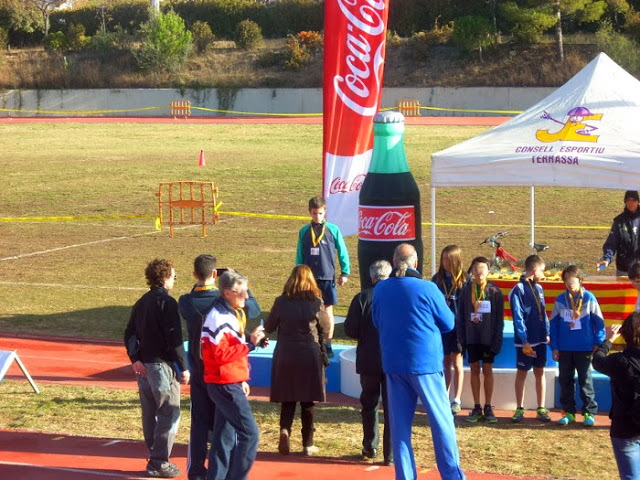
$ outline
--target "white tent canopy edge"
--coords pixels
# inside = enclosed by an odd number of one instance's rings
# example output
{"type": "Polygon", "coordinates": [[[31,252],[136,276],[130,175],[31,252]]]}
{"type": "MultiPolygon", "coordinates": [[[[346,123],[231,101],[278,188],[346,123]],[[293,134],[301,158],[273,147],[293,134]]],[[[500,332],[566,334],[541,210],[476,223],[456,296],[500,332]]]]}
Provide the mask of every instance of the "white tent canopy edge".
{"type": "Polygon", "coordinates": [[[535,239],[535,186],[555,186],[637,190],[640,185],[640,82],[603,53],[601,53],[564,85],[548,96],[519,115],[500,125],[477,136],[432,155],[431,196],[431,240],[432,272],[435,273],[436,258],[436,188],[443,187],[491,186],[496,187],[531,187],[531,246],[535,239]]]}

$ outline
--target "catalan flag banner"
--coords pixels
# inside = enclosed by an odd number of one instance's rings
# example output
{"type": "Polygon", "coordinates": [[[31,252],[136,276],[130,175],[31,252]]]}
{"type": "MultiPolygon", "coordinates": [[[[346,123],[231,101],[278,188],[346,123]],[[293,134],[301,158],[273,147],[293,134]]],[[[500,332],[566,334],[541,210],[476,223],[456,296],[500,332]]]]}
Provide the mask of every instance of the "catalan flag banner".
{"type": "MultiPolygon", "coordinates": [[[[638,292],[629,281],[610,281],[606,282],[592,281],[583,282],[584,288],[594,294],[602,310],[606,326],[622,322],[629,314],[634,312],[638,295],[638,292]]],[[[550,317],[554,305],[555,299],[566,290],[562,281],[543,281],[539,283],[544,288],[547,313],[550,317]]],[[[503,292],[505,302],[504,309],[505,320],[513,320],[508,295],[519,280],[513,280],[491,279],[503,292]]]]}

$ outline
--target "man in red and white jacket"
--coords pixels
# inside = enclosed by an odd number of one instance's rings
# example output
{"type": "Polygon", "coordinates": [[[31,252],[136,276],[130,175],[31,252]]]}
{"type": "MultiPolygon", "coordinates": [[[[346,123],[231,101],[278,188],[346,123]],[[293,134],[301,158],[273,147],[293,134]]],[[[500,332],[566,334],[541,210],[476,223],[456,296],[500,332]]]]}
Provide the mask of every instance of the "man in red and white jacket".
{"type": "Polygon", "coordinates": [[[249,366],[248,353],[256,347],[265,336],[263,326],[258,326],[246,339],[245,335],[246,319],[243,308],[248,297],[248,279],[230,268],[219,277],[218,285],[221,295],[204,321],[201,338],[202,342],[202,356],[204,367],[204,378],[209,396],[216,406],[214,418],[213,441],[210,451],[208,470],[208,478],[217,479],[241,480],[246,479],[257,454],[259,432],[247,398],[249,394],[249,366]],[[222,459],[230,458],[230,462],[218,461],[218,454],[222,459]]]}

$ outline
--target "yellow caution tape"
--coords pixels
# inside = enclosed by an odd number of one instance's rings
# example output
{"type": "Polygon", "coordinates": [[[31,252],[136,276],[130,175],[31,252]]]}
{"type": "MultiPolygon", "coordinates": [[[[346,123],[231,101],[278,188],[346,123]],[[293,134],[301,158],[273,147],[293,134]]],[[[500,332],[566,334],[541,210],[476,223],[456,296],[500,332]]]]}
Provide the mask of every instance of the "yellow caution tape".
{"type": "Polygon", "coordinates": [[[438,107],[433,107],[421,106],[420,109],[430,110],[437,111],[462,112],[479,113],[485,113],[508,114],[512,114],[516,115],[524,112],[523,111],[495,110],[473,109],[461,109],[438,107]]]}
{"type": "Polygon", "coordinates": [[[165,106],[156,106],[152,107],[145,107],[134,109],[108,110],[34,110],[18,109],[0,108],[0,111],[38,114],[65,115],[103,115],[113,113],[136,112],[163,109],[168,108],[165,106]]]}
{"type": "Polygon", "coordinates": [[[46,217],[42,216],[32,217],[0,217],[0,222],[5,222],[9,223],[16,222],[56,222],[79,221],[102,220],[125,219],[148,218],[150,215],[101,215],[97,216],[50,216],[46,217]]]}
{"type": "Polygon", "coordinates": [[[267,116],[272,117],[272,116],[295,117],[320,117],[324,114],[320,113],[272,113],[256,112],[238,111],[230,110],[216,109],[201,107],[197,107],[191,106],[192,110],[197,110],[213,112],[229,114],[243,115],[258,116],[267,116]]]}

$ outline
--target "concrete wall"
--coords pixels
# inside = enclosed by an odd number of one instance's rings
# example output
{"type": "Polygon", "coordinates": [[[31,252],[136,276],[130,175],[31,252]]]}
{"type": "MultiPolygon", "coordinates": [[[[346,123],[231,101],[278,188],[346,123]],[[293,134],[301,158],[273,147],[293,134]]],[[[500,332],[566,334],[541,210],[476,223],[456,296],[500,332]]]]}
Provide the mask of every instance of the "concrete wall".
{"type": "MultiPolygon", "coordinates": [[[[20,90],[0,91],[0,116],[66,116],[83,114],[89,116],[107,115],[112,116],[169,116],[169,102],[179,99],[190,100],[193,106],[208,109],[262,114],[285,113],[297,114],[322,113],[322,89],[203,89],[198,90],[154,89],[41,90],[20,90]]],[[[421,110],[423,116],[451,116],[500,115],[499,112],[472,112],[456,110],[483,110],[516,111],[523,110],[533,105],[552,92],[554,88],[464,88],[427,87],[423,88],[384,88],[383,93],[383,107],[394,107],[400,99],[418,99],[422,107],[438,107],[446,110],[421,110]]],[[[191,116],[213,116],[227,113],[194,109],[191,116]]]]}

